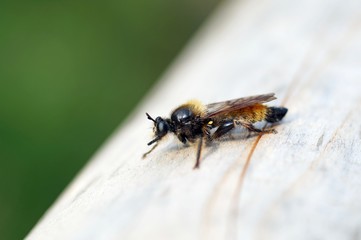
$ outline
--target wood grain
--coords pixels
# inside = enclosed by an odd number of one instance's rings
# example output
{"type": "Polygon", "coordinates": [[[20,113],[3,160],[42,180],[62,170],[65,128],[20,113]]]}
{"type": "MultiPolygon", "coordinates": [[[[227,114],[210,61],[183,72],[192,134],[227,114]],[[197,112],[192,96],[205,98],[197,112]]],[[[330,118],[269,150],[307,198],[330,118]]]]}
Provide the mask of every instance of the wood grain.
{"type": "Polygon", "coordinates": [[[361,31],[361,2],[348,0],[290,1],[283,0],[267,1],[263,0],[251,1],[226,1],[194,38],[150,93],[89,162],[29,234],[26,239],[256,239],[361,239],[361,31]],[[229,137],[204,149],[202,162],[200,170],[192,170],[196,152],[194,146],[184,147],[174,138],[170,137],[161,142],[159,147],[144,160],[140,156],[149,149],[146,144],[150,141],[152,124],[145,116],[145,111],[154,116],[168,116],[172,109],[189,99],[196,98],[208,103],[274,91],[278,99],[268,105],[284,105],[290,110],[281,123],[273,126],[279,133],[247,137],[245,130],[237,130],[229,137]]]}

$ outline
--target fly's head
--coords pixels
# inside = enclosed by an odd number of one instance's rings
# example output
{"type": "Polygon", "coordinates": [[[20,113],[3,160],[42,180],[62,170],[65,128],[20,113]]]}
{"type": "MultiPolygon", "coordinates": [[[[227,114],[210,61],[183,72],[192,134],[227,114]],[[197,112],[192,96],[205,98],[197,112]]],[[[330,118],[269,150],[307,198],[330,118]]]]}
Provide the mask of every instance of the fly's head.
{"type": "Polygon", "coordinates": [[[146,114],[148,118],[148,119],[154,122],[154,126],[153,130],[155,135],[155,137],[153,140],[148,143],[148,145],[150,145],[158,141],[163,137],[169,132],[171,127],[169,121],[169,120],[158,117],[154,120],[147,112],[146,114]]]}

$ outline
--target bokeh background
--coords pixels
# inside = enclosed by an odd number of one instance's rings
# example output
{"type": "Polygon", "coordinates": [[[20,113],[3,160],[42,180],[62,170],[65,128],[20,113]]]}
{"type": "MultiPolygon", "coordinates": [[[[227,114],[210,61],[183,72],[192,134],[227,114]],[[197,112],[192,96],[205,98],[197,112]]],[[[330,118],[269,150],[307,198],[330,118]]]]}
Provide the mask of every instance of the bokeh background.
{"type": "Polygon", "coordinates": [[[172,61],[189,39],[221,0],[188,0],[178,1],[156,0],[112,0],[98,1],[66,0],[60,1],[44,0],[10,1],[3,0],[0,4],[0,239],[23,239],[30,230],[62,191],[103,142],[122,121],[172,61]]]}

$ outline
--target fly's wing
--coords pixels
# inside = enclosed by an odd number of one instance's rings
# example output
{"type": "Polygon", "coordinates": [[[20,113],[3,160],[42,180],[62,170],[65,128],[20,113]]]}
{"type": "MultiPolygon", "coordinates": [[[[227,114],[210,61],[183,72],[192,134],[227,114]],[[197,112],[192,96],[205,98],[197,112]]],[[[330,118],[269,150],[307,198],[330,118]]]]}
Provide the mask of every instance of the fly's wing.
{"type": "Polygon", "coordinates": [[[274,93],[270,93],[268,94],[258,95],[235,99],[230,100],[221,102],[213,103],[206,105],[207,112],[205,117],[207,118],[212,117],[232,111],[238,110],[255,104],[259,104],[271,101],[277,98],[274,95],[274,93]]]}

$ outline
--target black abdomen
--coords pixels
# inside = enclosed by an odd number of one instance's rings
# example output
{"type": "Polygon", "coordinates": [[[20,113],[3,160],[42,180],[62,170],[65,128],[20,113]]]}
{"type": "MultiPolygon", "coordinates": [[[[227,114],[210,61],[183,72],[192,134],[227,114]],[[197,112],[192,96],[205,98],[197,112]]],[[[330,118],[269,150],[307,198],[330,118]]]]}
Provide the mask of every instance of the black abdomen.
{"type": "Polygon", "coordinates": [[[266,120],[267,122],[274,123],[282,120],[283,118],[286,114],[288,110],[287,108],[281,107],[270,107],[267,109],[267,113],[266,120]]]}

